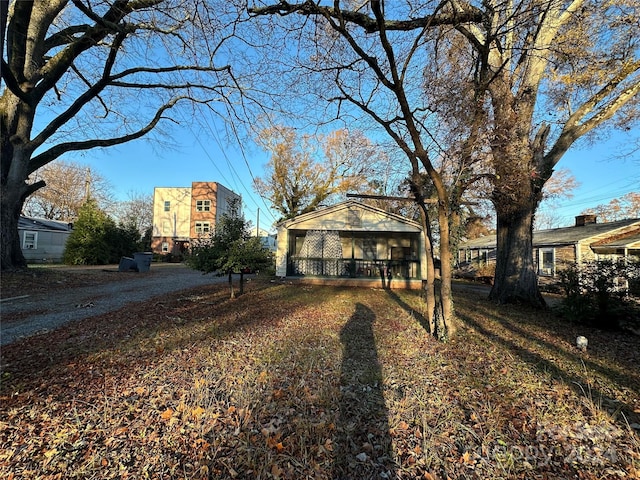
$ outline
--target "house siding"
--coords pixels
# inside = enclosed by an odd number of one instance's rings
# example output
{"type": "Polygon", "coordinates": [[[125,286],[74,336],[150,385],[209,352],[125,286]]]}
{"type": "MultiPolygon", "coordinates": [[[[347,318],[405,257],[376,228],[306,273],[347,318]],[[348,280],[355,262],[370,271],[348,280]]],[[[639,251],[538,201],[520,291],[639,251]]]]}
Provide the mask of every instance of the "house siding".
{"type": "Polygon", "coordinates": [[[218,187],[216,183],[212,182],[193,182],[191,190],[191,204],[190,209],[191,217],[189,238],[196,238],[201,236],[196,230],[196,222],[209,222],[211,229],[215,228],[216,220],[215,214],[217,205],[217,193],[218,187]],[[198,211],[197,207],[198,201],[209,201],[209,211],[198,211]]]}
{"type": "Polygon", "coordinates": [[[18,233],[22,252],[25,258],[28,263],[60,263],[62,260],[67,241],[71,233],[71,226],[65,222],[62,222],[44,219],[37,219],[21,217],[19,222],[18,233]],[[36,239],[34,248],[25,248],[25,235],[34,234],[36,239]]]}
{"type": "MultiPolygon", "coordinates": [[[[533,239],[533,259],[540,273],[542,252],[553,248],[554,256],[553,274],[571,264],[575,262],[579,263],[597,261],[599,256],[594,250],[600,245],[604,245],[616,241],[632,240],[635,236],[640,235],[640,219],[631,219],[603,224],[589,223],[573,227],[568,227],[534,232],[533,239]]],[[[463,244],[458,251],[458,264],[462,267],[472,264],[495,261],[496,248],[495,243],[495,234],[484,238],[470,240],[467,244],[463,244]]],[[[613,253],[609,252],[607,256],[622,256],[630,249],[618,248],[613,253]]],[[[630,255],[637,255],[633,249],[630,255]]]]}

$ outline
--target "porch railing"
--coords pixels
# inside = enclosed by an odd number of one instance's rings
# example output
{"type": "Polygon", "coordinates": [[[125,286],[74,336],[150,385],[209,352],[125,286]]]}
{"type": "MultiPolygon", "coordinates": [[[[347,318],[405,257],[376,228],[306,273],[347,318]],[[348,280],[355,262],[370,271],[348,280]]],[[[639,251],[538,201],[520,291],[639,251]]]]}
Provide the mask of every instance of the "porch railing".
{"type": "Polygon", "coordinates": [[[296,276],[306,275],[311,276],[336,277],[345,277],[358,278],[356,277],[419,279],[420,275],[419,262],[410,260],[377,260],[330,258],[300,257],[289,257],[287,267],[287,275],[296,276]]]}

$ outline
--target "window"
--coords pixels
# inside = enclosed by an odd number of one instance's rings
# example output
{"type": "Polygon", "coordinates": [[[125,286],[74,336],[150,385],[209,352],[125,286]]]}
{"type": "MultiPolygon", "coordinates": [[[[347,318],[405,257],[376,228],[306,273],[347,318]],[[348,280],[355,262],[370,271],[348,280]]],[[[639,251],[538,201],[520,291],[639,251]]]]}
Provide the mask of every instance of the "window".
{"type": "Polygon", "coordinates": [[[32,232],[26,231],[24,232],[23,241],[23,249],[36,249],[37,247],[37,232],[32,232]]]}
{"type": "Polygon", "coordinates": [[[162,242],[162,244],[161,248],[163,253],[168,253],[169,251],[169,243],[167,242],[162,242]]]}
{"type": "Polygon", "coordinates": [[[204,234],[209,233],[210,229],[210,222],[196,222],[195,225],[195,230],[196,234],[200,235],[204,234]]]}
{"type": "Polygon", "coordinates": [[[554,248],[548,249],[539,249],[539,275],[546,276],[553,276],[555,273],[555,261],[554,248]]]}
{"type": "Polygon", "coordinates": [[[211,201],[209,200],[197,200],[196,203],[196,210],[200,212],[209,212],[211,207],[211,201]]]}
{"type": "Polygon", "coordinates": [[[170,210],[170,201],[164,201],[164,210],[165,212],[169,212],[170,210]]]}

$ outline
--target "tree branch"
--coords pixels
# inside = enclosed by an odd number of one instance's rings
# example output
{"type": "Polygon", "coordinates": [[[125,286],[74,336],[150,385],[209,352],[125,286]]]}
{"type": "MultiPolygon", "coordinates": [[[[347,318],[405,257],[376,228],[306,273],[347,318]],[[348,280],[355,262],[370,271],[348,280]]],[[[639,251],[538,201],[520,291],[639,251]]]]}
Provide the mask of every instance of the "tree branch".
{"type": "Polygon", "coordinates": [[[2,57],[0,67],[1,73],[1,77],[5,82],[7,88],[17,97],[21,100],[27,103],[30,101],[29,95],[22,90],[16,79],[12,73],[9,66],[2,57]]]}
{"type": "Polygon", "coordinates": [[[159,122],[163,117],[163,113],[172,108],[181,100],[188,99],[185,95],[173,99],[159,108],[152,120],[145,126],[137,131],[123,136],[106,139],[97,139],[74,142],[59,143],[48,150],[32,158],[29,164],[29,174],[41,167],[58,158],[63,154],[72,151],[78,151],[90,149],[98,147],[107,147],[122,144],[140,138],[150,132],[159,122]]]}
{"type": "MultiPolygon", "coordinates": [[[[295,13],[303,15],[320,15],[337,19],[342,18],[348,22],[362,27],[366,33],[373,33],[379,31],[380,25],[377,19],[356,11],[343,10],[335,7],[326,7],[318,5],[311,0],[307,0],[302,3],[292,3],[282,0],[277,4],[264,7],[253,7],[248,9],[249,13],[255,16],[274,15],[286,16],[295,13]]],[[[445,25],[457,25],[465,23],[481,22],[483,17],[482,11],[470,5],[466,5],[462,8],[451,12],[429,15],[409,20],[384,20],[384,26],[385,30],[408,31],[445,25]]]]}
{"type": "Polygon", "coordinates": [[[603,101],[625,80],[640,71],[640,59],[627,64],[621,71],[602,88],[588,100],[581,105],[570,117],[566,123],[559,137],[550,151],[545,155],[545,159],[553,166],[559,161],[561,157],[576,140],[612,117],[628,101],[640,93],[640,77],[638,77],[597,111],[589,118],[585,120],[595,107],[603,101]]]}
{"type": "Polygon", "coordinates": [[[47,52],[54,48],[68,44],[78,39],[75,35],[80,34],[86,34],[91,27],[85,24],[86,25],[77,25],[68,27],[55,33],[45,40],[44,45],[44,51],[47,52]]]}
{"type": "MultiPolygon", "coordinates": [[[[82,53],[97,44],[109,35],[123,32],[132,34],[138,27],[131,24],[124,25],[119,23],[129,14],[134,11],[152,6],[161,0],[141,0],[137,2],[126,0],[115,0],[107,12],[101,17],[90,11],[78,0],[73,0],[75,5],[88,16],[96,21],[96,25],[89,27],[83,35],[70,43],[61,51],[48,61],[41,70],[42,81],[33,89],[39,101],[60,79],[82,53]]],[[[16,2],[20,3],[32,3],[30,2],[16,2]]]]}

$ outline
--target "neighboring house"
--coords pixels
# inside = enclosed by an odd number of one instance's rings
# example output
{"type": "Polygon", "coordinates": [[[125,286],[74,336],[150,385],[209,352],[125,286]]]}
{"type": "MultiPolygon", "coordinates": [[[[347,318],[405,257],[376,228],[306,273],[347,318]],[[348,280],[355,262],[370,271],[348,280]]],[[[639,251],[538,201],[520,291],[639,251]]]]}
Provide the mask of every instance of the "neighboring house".
{"type": "Polygon", "coordinates": [[[155,187],[154,192],[152,246],[152,252],[160,254],[181,254],[185,252],[193,240],[207,235],[215,230],[216,224],[224,213],[229,213],[233,200],[240,202],[241,197],[237,194],[216,182],[193,182],[191,187],[155,187]]]}
{"type": "Polygon", "coordinates": [[[411,287],[419,288],[426,275],[426,252],[423,233],[420,224],[400,216],[354,201],[348,201],[299,216],[281,223],[277,227],[276,275],[282,277],[300,277],[318,279],[331,279],[331,283],[341,283],[337,280],[369,280],[371,284],[402,288],[411,287]]]}
{"type": "MultiPolygon", "coordinates": [[[[575,226],[537,231],[533,232],[534,261],[540,277],[554,277],[558,270],[569,264],[609,259],[631,259],[640,260],[640,219],[631,219],[605,223],[597,223],[596,215],[582,215],[576,217],[575,226]]],[[[485,264],[496,261],[496,235],[489,235],[462,243],[458,251],[458,263],[460,267],[485,264]]]]}
{"type": "Polygon", "coordinates": [[[66,222],[37,218],[32,218],[20,216],[18,226],[18,233],[23,254],[28,263],[61,263],[67,240],[72,231],[72,224],[66,222]]]}
{"type": "Polygon", "coordinates": [[[275,234],[271,234],[267,231],[263,229],[258,229],[254,227],[250,231],[250,235],[253,237],[258,236],[260,239],[264,248],[274,253],[276,252],[277,245],[276,244],[276,238],[277,238],[275,234]]]}

